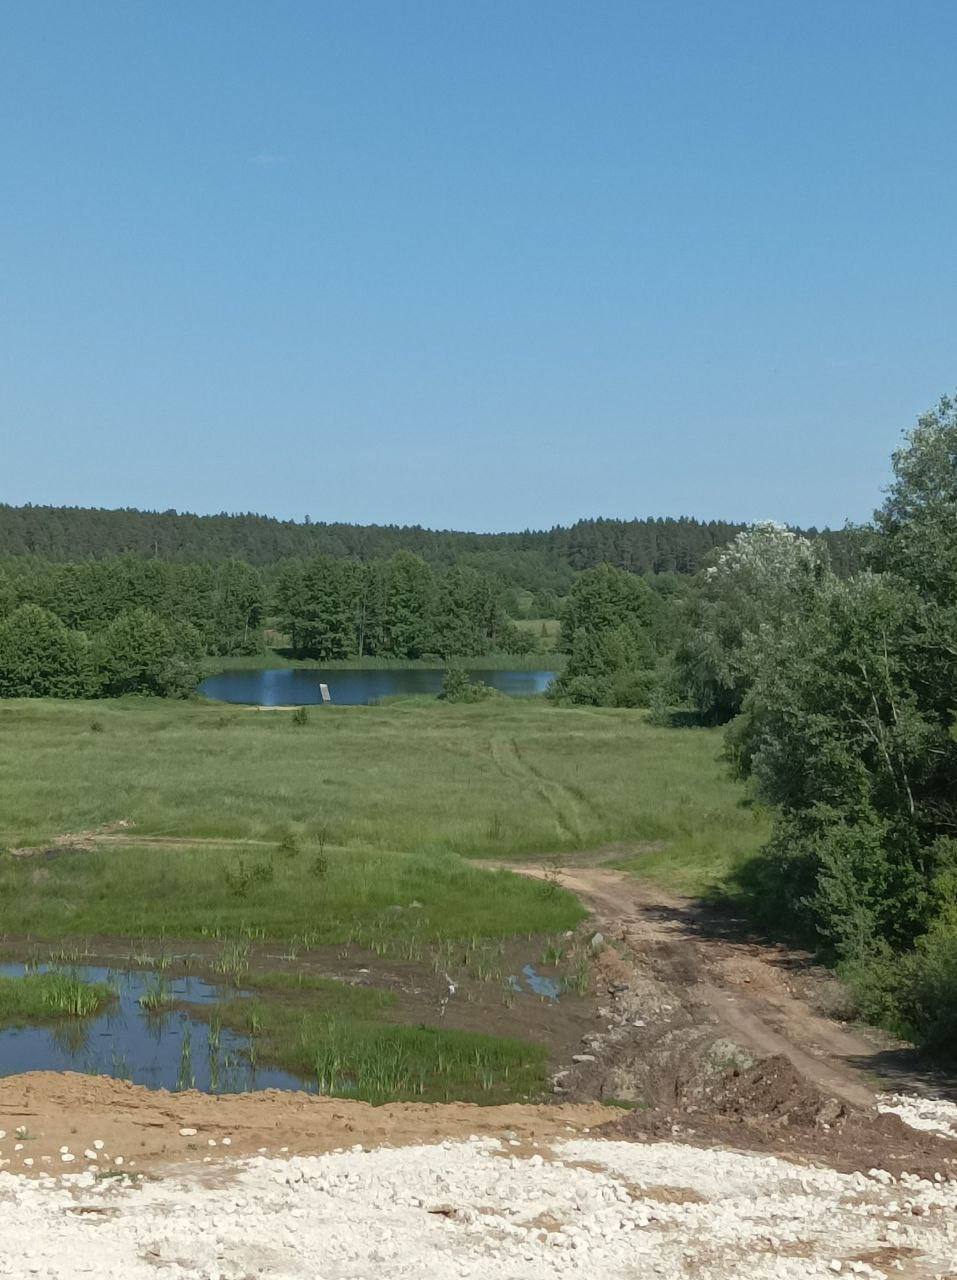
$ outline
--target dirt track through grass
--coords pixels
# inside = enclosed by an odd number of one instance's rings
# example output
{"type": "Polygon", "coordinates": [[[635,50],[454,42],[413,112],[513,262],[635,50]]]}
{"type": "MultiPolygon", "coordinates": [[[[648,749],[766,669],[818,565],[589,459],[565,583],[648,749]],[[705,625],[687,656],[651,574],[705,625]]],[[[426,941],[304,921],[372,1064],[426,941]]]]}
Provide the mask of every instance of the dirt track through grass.
{"type": "Polygon", "coordinates": [[[727,777],[718,731],[655,729],[638,712],[554,707],[541,701],[499,699],[472,707],[413,701],[378,707],[325,708],[297,727],[288,713],[252,717],[239,707],[137,700],[107,703],[7,702],[0,704],[0,824],[7,845],[36,846],[64,833],[126,819],[137,844],[149,837],[271,843],[285,836],[357,850],[496,857],[531,856],[627,843],[665,842],[661,874],[712,877],[755,850],[767,827],[727,777]]]}

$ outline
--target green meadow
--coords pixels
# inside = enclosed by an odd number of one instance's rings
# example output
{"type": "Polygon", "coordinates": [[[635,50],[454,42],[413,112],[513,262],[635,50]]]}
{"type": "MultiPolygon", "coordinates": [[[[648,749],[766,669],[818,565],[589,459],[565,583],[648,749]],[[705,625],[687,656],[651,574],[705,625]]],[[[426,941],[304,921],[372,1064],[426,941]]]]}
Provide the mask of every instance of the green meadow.
{"type": "Polygon", "coordinates": [[[289,840],[350,856],[540,858],[619,845],[616,855],[628,868],[693,890],[722,875],[764,840],[765,820],[726,774],[720,730],[657,728],[640,712],[607,708],[553,706],[542,699],[500,699],[472,705],[447,705],[432,699],[398,701],[385,706],[311,708],[306,724],[296,724],[293,713],[196,702],[136,699],[97,702],[9,701],[0,705],[0,847],[39,845],[58,836],[124,821],[132,835],[273,843],[289,840]]]}
{"type": "MultiPolygon", "coordinates": [[[[0,929],[14,946],[58,945],[62,964],[124,939],[132,967],[163,968],[176,941],[202,940],[211,978],[254,993],[225,999],[211,1016],[249,1037],[258,1061],[283,1067],[327,1090],[378,1102],[393,1098],[502,1100],[542,1096],[549,1045],[512,1032],[510,978],[516,946],[563,956],[556,966],[569,1001],[588,999],[589,969],[581,943],[561,939],[585,918],[581,904],[552,880],[531,880],[485,864],[512,861],[551,864],[586,856],[694,893],[718,885],[766,836],[765,817],[727,777],[718,730],[656,728],[641,711],[553,706],[543,699],[497,699],[473,705],[448,705],[434,699],[401,700],[380,706],[311,708],[304,724],[290,711],[261,711],[195,700],[9,701],[0,705],[0,929]],[[489,1015],[491,1034],[441,1018],[434,1004],[399,1010],[391,992],[318,977],[331,946],[415,971],[414,987],[432,990],[448,972],[489,1015]],[[274,942],[299,973],[261,971],[250,951],[274,942]]],[[[30,977],[8,980],[0,994],[0,1017],[43,1020],[73,1006],[79,1015],[100,1008],[100,998],[30,977]]]]}

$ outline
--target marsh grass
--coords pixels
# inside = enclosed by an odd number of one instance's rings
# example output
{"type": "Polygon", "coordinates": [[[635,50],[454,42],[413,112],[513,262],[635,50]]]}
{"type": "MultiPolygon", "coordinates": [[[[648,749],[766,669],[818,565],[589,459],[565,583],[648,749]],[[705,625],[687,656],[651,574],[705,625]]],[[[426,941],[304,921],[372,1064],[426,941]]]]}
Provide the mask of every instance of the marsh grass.
{"type": "MultiPolygon", "coordinates": [[[[440,657],[417,659],[366,657],[359,659],[345,659],[323,660],[294,657],[290,648],[266,648],[264,653],[253,656],[208,657],[205,662],[206,670],[211,673],[227,670],[245,670],[293,668],[333,670],[394,670],[415,669],[442,670],[445,661],[440,657]]],[[[565,655],[550,651],[526,655],[506,654],[491,654],[462,659],[462,665],[471,670],[497,671],[502,670],[530,671],[545,669],[559,669],[565,665],[565,655]]],[[[544,620],[548,634],[542,639],[554,641],[557,637],[560,623],[556,620],[544,620]]],[[[519,626],[539,636],[542,630],[543,619],[533,623],[519,622],[519,626]]]]}
{"type": "Polygon", "coordinates": [[[542,1044],[460,1031],[390,1024],[375,1017],[393,1002],[389,993],[321,979],[306,979],[298,991],[311,997],[308,1002],[296,997],[297,986],[284,974],[258,977],[253,985],[286,994],[283,1000],[240,999],[225,1003],[217,1012],[223,1023],[253,1040],[257,1061],[271,1064],[315,1082],[320,1092],[360,1099],[376,1104],[394,1100],[501,1102],[542,1095],[545,1084],[547,1049],[542,1044]],[[315,1009],[315,996],[321,996],[321,1009],[315,1009]]]}
{"type": "Polygon", "coordinates": [[[85,982],[73,974],[59,972],[27,973],[20,977],[0,977],[0,1025],[17,1025],[63,1019],[84,1019],[95,1015],[115,1000],[115,993],[108,985],[85,982]]]}
{"type": "Polygon", "coordinates": [[[147,1012],[154,1013],[167,1007],[173,1002],[173,995],[171,987],[162,976],[148,978],[139,997],[139,1003],[147,1012]]]}
{"type": "MultiPolygon", "coordinates": [[[[248,968],[249,944],[269,939],[306,949],[334,942],[366,947],[380,955],[391,954],[413,960],[425,956],[428,943],[443,937],[502,938],[525,933],[555,933],[574,926],[585,913],[571,894],[545,895],[539,884],[511,874],[478,868],[453,855],[425,857],[398,853],[384,854],[336,849],[302,859],[276,859],[270,881],[252,881],[245,895],[237,896],[223,880],[223,850],[217,846],[177,847],[157,853],[114,848],[79,854],[50,863],[48,877],[36,881],[20,860],[0,858],[0,916],[15,895],[18,929],[38,937],[113,935],[219,939],[224,948],[214,967],[238,984],[248,968]],[[314,863],[323,857],[321,873],[314,863]]],[[[134,945],[129,950],[142,962],[148,958],[145,947],[134,945]]]]}

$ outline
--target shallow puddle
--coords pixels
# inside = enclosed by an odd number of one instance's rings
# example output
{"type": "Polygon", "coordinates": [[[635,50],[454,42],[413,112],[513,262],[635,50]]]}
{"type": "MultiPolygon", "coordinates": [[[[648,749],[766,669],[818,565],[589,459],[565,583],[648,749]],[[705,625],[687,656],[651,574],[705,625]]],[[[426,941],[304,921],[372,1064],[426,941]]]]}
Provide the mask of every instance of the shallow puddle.
{"type": "MultiPolygon", "coordinates": [[[[522,969],[522,978],[527,989],[534,994],[552,1000],[558,1000],[562,992],[562,987],[558,980],[538,974],[531,964],[525,964],[522,969]]],[[[513,974],[509,980],[514,990],[522,991],[522,982],[513,974]]]]}
{"type": "MultiPolygon", "coordinates": [[[[217,1024],[192,1015],[189,1006],[214,1004],[225,995],[243,995],[232,990],[227,993],[196,976],[169,977],[155,972],[118,970],[95,966],[71,966],[69,971],[84,981],[109,985],[118,997],[104,1012],[91,1018],[62,1020],[52,1025],[0,1028],[0,1076],[38,1070],[70,1071],[121,1078],[152,1088],[178,1089],[193,1088],[206,1092],[231,1093],[270,1088],[302,1091],[311,1085],[286,1072],[250,1062],[251,1041],[217,1024]],[[164,984],[172,1004],[155,1012],[141,1005],[141,998],[160,984],[164,984]]],[[[14,977],[51,971],[55,966],[0,963],[0,977],[14,977]]]]}

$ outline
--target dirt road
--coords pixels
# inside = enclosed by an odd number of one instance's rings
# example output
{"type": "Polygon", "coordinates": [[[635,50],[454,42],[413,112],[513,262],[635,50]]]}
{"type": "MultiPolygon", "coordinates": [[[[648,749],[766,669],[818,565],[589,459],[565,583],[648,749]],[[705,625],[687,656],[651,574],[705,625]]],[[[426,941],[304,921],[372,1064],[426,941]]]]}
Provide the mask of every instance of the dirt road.
{"type": "MultiPolygon", "coordinates": [[[[789,1059],[805,1079],[857,1106],[869,1106],[875,1090],[862,1080],[861,1066],[876,1055],[876,1043],[810,1008],[806,995],[796,994],[798,979],[810,969],[809,958],[784,947],[765,946],[721,936],[719,918],[701,906],[623,873],[601,868],[567,868],[559,872],[560,881],[593,910],[596,929],[620,943],[636,968],[649,967],[661,982],[683,994],[681,1002],[705,1011],[717,1037],[722,1033],[757,1056],[781,1055],[789,1059]]],[[[538,877],[545,872],[514,866],[514,870],[538,877]]]]}
{"type": "MultiPolygon", "coordinates": [[[[590,927],[602,938],[594,949],[599,990],[604,996],[598,1029],[584,1037],[583,1051],[553,1078],[556,1097],[572,1101],[599,1099],[637,1105],[617,1126],[632,1136],[666,1136],[825,1160],[835,1168],[924,1167],[957,1154],[949,1139],[915,1131],[876,1107],[884,1090],[909,1091],[922,1085],[909,1052],[842,1023],[821,1007],[834,997],[833,985],[804,952],[747,938],[739,921],[620,872],[594,865],[548,870],[513,863],[511,870],[534,877],[555,876],[593,911],[590,927]]],[[[943,1099],[954,1095],[939,1079],[930,1093],[943,1099]]]]}

